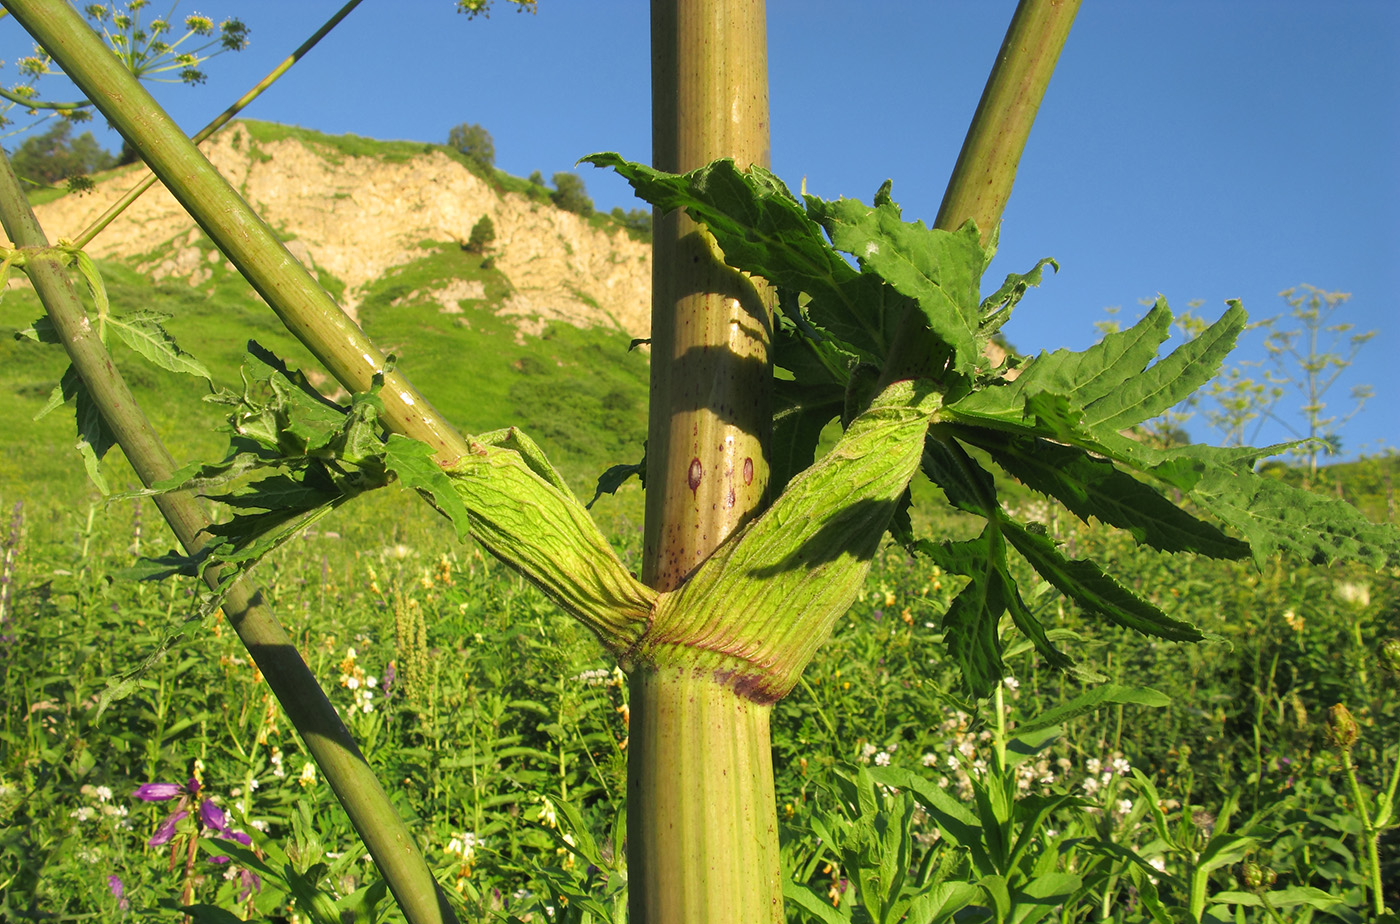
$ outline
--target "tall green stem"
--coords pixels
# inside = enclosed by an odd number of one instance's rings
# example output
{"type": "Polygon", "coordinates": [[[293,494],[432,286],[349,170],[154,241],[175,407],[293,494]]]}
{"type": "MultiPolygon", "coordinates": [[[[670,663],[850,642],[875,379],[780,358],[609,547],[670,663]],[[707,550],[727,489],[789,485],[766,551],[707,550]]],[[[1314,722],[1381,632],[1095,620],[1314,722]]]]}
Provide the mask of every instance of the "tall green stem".
{"type": "Polygon", "coordinates": [[[661,924],[782,921],[782,896],[769,723],[771,707],[754,703],[707,675],[683,667],[639,668],[631,675],[628,803],[629,911],[634,924],[661,924]]]}
{"type": "MultiPolygon", "coordinates": [[[[652,358],[647,500],[643,580],[659,591],[673,591],[731,534],[761,510],[767,499],[771,374],[768,352],[772,323],[771,302],[759,283],[725,266],[709,233],[682,214],[657,215],[653,254],[652,358]]],[[[751,701],[709,671],[695,670],[689,655],[703,655],[682,642],[663,661],[638,664],[632,669],[628,796],[630,912],[634,924],[783,921],[767,704],[751,701]]],[[[653,0],[651,7],[653,87],[653,162],[658,169],[682,173],[726,157],[743,166],[769,164],[766,16],[764,0],[653,0]]]]}
{"type": "Polygon", "coordinates": [[[1036,116],[1082,0],[1021,0],[1006,34],[959,155],[937,217],[936,227],[951,231],[969,220],[975,221],[985,242],[992,240],[1011,193],[1021,157],[1036,116]]]}
{"type": "MultiPolygon", "coordinates": [[[[400,819],[328,698],[257,590],[240,580],[225,597],[224,612],[350,817],[409,921],[420,924],[456,921],[407,828],[400,819]]],[[[15,243],[29,252],[26,271],[60,336],[71,361],[139,477],[148,486],[168,479],[175,469],[173,460],[129,391],[105,347],[90,324],[66,270],[57,258],[43,259],[48,244],[8,160],[0,152],[0,220],[15,243]]],[[[156,496],[155,502],[186,551],[192,555],[203,545],[209,520],[192,494],[177,492],[156,496]]],[[[217,569],[209,569],[208,582],[217,583],[217,569]]]]}
{"type": "MultiPolygon", "coordinates": [[[[1007,31],[945,191],[934,227],[952,231],[970,220],[976,222],[984,245],[995,241],[1001,217],[1010,196],[1021,157],[1040,106],[1082,0],[1021,0],[1007,31]]],[[[930,335],[917,308],[904,317],[882,377],[886,382],[929,374],[930,335]]]]}
{"type": "Polygon", "coordinates": [[[1350,748],[1343,748],[1341,754],[1349,788],[1361,826],[1360,838],[1363,844],[1370,890],[1372,894],[1373,910],[1378,917],[1384,914],[1386,909],[1384,891],[1380,873],[1379,844],[1380,831],[1373,821],[1367,799],[1359,784],[1355,767],[1352,761],[1350,748]]]}
{"type": "MultiPolygon", "coordinates": [[[[771,428],[769,343],[771,339],[771,309],[757,282],[724,265],[711,235],[680,212],[657,216],[653,250],[652,356],[644,581],[659,590],[672,590],[730,534],[763,507],[768,478],[765,441],[771,428]]],[[[652,0],[653,85],[653,166],[678,174],[722,158],[732,158],[741,166],[769,164],[765,9],[763,0],[652,0]]]]}

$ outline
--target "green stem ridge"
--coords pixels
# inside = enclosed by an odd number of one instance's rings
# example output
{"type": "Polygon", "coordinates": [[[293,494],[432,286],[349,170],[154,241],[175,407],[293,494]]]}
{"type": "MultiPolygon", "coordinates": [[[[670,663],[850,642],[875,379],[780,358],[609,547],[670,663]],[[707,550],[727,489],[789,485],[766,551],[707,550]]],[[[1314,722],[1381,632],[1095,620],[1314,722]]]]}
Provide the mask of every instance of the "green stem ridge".
{"type": "Polygon", "coordinates": [[[764,924],[784,921],[769,725],[771,708],[734,694],[731,689],[681,667],[645,667],[631,673],[628,802],[629,907],[632,921],[642,924],[764,924]]]}
{"type": "MultiPolygon", "coordinates": [[[[246,580],[237,582],[224,600],[224,612],[341,802],[409,921],[415,924],[439,924],[455,920],[411,834],[397,814],[351,736],[295,647],[256,589],[246,580]]],[[[129,390],[88,318],[60,260],[52,258],[28,260],[25,267],[71,360],[137,474],[147,486],[169,479],[176,466],[129,390]]],[[[33,254],[48,249],[47,241],[6,158],[0,155],[0,219],[15,243],[33,254]]],[[[174,492],[155,496],[154,501],[188,554],[202,548],[210,521],[191,493],[174,492]]],[[[217,569],[210,569],[207,580],[217,584],[217,569]]]]}

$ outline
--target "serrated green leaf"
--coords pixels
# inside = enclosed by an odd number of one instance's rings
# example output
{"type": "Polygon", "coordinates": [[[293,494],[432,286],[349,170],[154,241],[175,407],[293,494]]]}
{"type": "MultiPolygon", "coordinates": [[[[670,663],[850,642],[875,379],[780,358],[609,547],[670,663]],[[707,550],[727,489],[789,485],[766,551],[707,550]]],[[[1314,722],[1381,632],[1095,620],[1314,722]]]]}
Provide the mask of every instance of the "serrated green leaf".
{"type": "MultiPolygon", "coordinates": [[[[14,335],[15,339],[26,339],[36,342],[52,344],[62,344],[62,339],[47,314],[36,319],[29,328],[15,331],[14,335]]],[[[3,292],[3,285],[0,283],[0,292],[3,292]]]]}
{"type": "Polygon", "coordinates": [[[127,346],[150,362],[168,371],[201,377],[212,383],[212,377],[206,367],[194,357],[180,348],[172,335],[167,332],[161,322],[166,316],[151,312],[144,312],[120,318],[108,317],[108,324],[118,335],[127,346]]]}
{"type": "Polygon", "coordinates": [[[802,333],[784,318],[775,334],[771,352],[774,366],[789,371],[795,382],[813,384],[838,384],[844,386],[851,368],[860,362],[860,356],[833,339],[822,340],[816,332],[802,333]]]}
{"type": "Polygon", "coordinates": [[[958,542],[919,542],[916,548],[947,572],[967,576],[971,580],[952,600],[941,621],[945,644],[951,657],[959,665],[965,685],[973,697],[982,698],[989,696],[1005,675],[998,628],[1001,617],[1008,607],[1007,584],[1003,579],[1005,550],[1001,534],[994,524],[989,523],[977,538],[958,542]]]}
{"type": "Polygon", "coordinates": [[[435,460],[433,448],[425,443],[397,434],[392,434],[384,445],[387,469],[395,475],[403,486],[417,491],[429,499],[430,503],[451,521],[460,540],[469,534],[470,516],[451,480],[435,460]]]}
{"type": "Polygon", "coordinates": [[[1190,496],[1245,537],[1260,564],[1277,550],[1293,552],[1314,563],[1330,564],[1341,558],[1360,561],[1377,568],[1400,566],[1400,532],[1394,525],[1370,523],[1356,508],[1341,499],[1313,493],[1249,471],[1232,470],[1221,465],[1211,465],[1192,489],[1190,496]]]}
{"type": "Polygon", "coordinates": [[[1109,334],[1099,343],[1080,353],[1063,350],[1040,354],[1022,367],[1017,378],[1007,383],[979,390],[949,405],[948,410],[965,419],[1020,425],[1026,416],[1025,404],[1028,396],[1045,392],[1073,398],[1081,408],[1112,394],[1126,382],[1145,369],[1169,334],[1172,315],[1161,300],[1138,324],[1128,330],[1109,334]]]}
{"type": "Polygon", "coordinates": [[[1205,636],[1191,624],[1170,618],[1157,607],[1137,596],[1104,573],[1095,562],[1087,560],[1070,560],[1063,556],[1048,537],[1030,531],[1007,518],[1000,521],[1007,539],[1047,581],[1087,611],[1148,635],[1176,641],[1201,641],[1205,636]]]}
{"type": "Polygon", "coordinates": [[[116,442],[116,438],[102,413],[99,405],[92,397],[85,384],[80,379],[76,392],[77,449],[82,457],[89,478],[104,496],[111,494],[100,464],[108,451],[116,442]]]}
{"type": "MultiPolygon", "coordinates": [[[[1247,322],[1247,315],[1238,301],[1232,300],[1222,317],[1196,337],[1179,347],[1166,357],[1095,401],[1085,404],[1085,424],[1092,429],[1122,430],[1157,416],[1188,397],[1214,377],[1247,322]]],[[[1159,299],[1159,304],[1165,308],[1165,302],[1159,299]]]]}
{"type": "Polygon", "coordinates": [[[826,230],[836,248],[855,256],[862,269],[873,271],[896,291],[916,302],[933,332],[953,350],[953,371],[970,375],[982,357],[976,335],[981,320],[979,284],[984,259],[977,228],[970,223],[955,232],[926,228],[922,222],[905,222],[898,207],[886,196],[882,204],[873,207],[844,197],[832,203],[808,196],[808,211],[826,230]]]}
{"type": "Polygon", "coordinates": [[[979,307],[979,332],[983,335],[990,335],[1000,329],[1030,287],[1039,286],[1042,280],[1044,266],[1050,266],[1055,272],[1059,272],[1059,264],[1052,258],[1043,258],[1028,272],[1021,274],[1008,274],[1003,283],[994,293],[983,299],[979,307]]]}
{"type": "Polygon", "coordinates": [[[1155,690],[1112,683],[1107,683],[1085,690],[1071,699],[1037,715],[1031,720],[1018,724],[1012,732],[1013,736],[1022,736],[1065,723],[1109,705],[1127,704],[1154,707],[1166,707],[1172,703],[1169,697],[1155,690]]]}
{"type": "Polygon", "coordinates": [[[113,571],[113,576],[120,580],[145,581],[158,581],[177,576],[197,577],[201,566],[207,555],[203,552],[192,556],[172,550],[164,555],[139,559],[135,565],[113,571]]]}
{"type": "Polygon", "coordinates": [[[76,396],[82,381],[75,367],[70,364],[65,370],[58,383],[51,392],[49,397],[44,406],[32,418],[37,421],[76,396]]]}
{"type": "Polygon", "coordinates": [[[634,476],[638,478],[643,488],[645,488],[647,459],[644,444],[643,457],[638,463],[614,465],[610,467],[599,476],[593,498],[584,506],[589,510],[603,494],[615,495],[617,490],[628,480],[634,476]]]}
{"type": "Polygon", "coordinates": [[[1037,438],[1018,437],[982,428],[965,427],[955,430],[959,437],[988,451],[1003,469],[1032,489],[1057,500],[1086,523],[1093,517],[1130,532],[1136,541],[1166,551],[1195,551],[1215,558],[1236,559],[1248,555],[1249,546],[1222,533],[1218,528],[1187,513],[1149,486],[1116,468],[1110,461],[1092,456],[1082,449],[1037,438]]]}
{"type": "Polygon", "coordinates": [[[740,171],[731,160],[721,160],[683,175],[668,174],[606,152],[583,158],[582,162],[617,170],[643,199],[663,210],[684,209],[692,218],[704,224],[717,241],[729,265],[764,278],[779,288],[810,295],[807,311],[812,323],[872,357],[883,357],[889,349],[889,339],[906,300],[877,277],[857,273],[827,241],[822,228],[777,177],[759,166],[740,171]]]}
{"type": "Polygon", "coordinates": [[[957,508],[990,519],[999,506],[994,482],[991,475],[971,458],[959,444],[950,438],[951,434],[946,428],[935,426],[926,439],[921,464],[922,470],[931,481],[942,489],[949,502],[957,508]]]}
{"type": "MultiPolygon", "coordinates": [[[[234,493],[209,496],[214,500],[234,508],[248,510],[253,509],[287,511],[305,510],[320,506],[333,500],[336,496],[286,474],[278,474],[250,483],[234,493]]],[[[180,487],[189,488],[187,483],[180,487]]]]}

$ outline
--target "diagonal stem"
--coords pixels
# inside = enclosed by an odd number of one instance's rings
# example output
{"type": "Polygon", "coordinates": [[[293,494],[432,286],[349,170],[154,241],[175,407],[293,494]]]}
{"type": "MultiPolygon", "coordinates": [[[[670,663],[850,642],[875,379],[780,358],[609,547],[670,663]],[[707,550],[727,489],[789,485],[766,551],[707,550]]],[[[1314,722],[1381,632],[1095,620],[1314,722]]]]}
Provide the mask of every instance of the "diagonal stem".
{"type": "MultiPolygon", "coordinates": [[[[196,145],[210,137],[250,104],[304,56],[362,1],[350,0],[315,33],[247,92],[190,139],[196,145]]],[[[73,246],[80,249],[85,247],[121,213],[158,181],[153,172],[125,194],[73,240],[73,246]]],[[[4,95],[1,87],[0,95],[4,95]]]]}
{"type": "Polygon", "coordinates": [[[141,151],[151,169],[292,332],[349,392],[368,391],[376,374],[385,375],[380,396],[385,406],[384,421],[389,428],[433,446],[442,465],[449,465],[470,452],[467,442],[399,371],[385,371],[385,356],[288,251],[276,235],[208,161],[141,84],[111,53],[70,4],[48,0],[6,0],[5,6],[124,137],[141,151]]]}
{"type": "MultiPolygon", "coordinates": [[[[332,787],[409,920],[415,924],[440,924],[456,921],[416,845],[331,703],[259,592],[246,580],[238,581],[224,600],[224,612],[332,787]]],[[[132,396],[100,338],[89,323],[69,276],[58,260],[37,258],[49,244],[7,159],[0,152],[0,219],[14,242],[34,256],[25,267],[75,367],[139,477],[147,487],[168,479],[175,469],[173,460],[132,396]]],[[[191,493],[178,492],[155,496],[155,502],[188,554],[201,549],[210,521],[191,493]]],[[[206,580],[216,585],[217,570],[211,568],[206,580]]]]}
{"type": "MultiPolygon", "coordinates": [[[[970,220],[976,222],[984,246],[996,241],[998,225],[1011,193],[1019,163],[1036,116],[1082,0],[1021,0],[1002,44],[942,200],[935,227],[952,231],[970,220]]],[[[934,353],[930,333],[920,311],[912,307],[904,314],[882,376],[882,385],[903,378],[930,375],[929,358],[934,353]]]]}

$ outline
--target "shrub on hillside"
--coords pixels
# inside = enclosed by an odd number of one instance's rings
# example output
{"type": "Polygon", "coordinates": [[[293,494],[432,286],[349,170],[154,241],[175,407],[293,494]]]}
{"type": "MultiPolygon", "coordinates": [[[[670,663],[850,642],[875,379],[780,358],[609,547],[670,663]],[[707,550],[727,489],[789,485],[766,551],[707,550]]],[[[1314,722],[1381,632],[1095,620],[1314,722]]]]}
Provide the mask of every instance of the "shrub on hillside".
{"type": "Polygon", "coordinates": [[[594,208],[593,203],[586,191],[584,182],[579,175],[567,172],[558,172],[553,175],[554,191],[551,195],[551,199],[557,207],[586,217],[592,215],[594,208]]]}
{"type": "Polygon", "coordinates": [[[463,123],[453,127],[449,132],[447,144],[489,173],[494,169],[495,153],[493,140],[489,132],[480,125],[463,123]]]}
{"type": "Polygon", "coordinates": [[[101,147],[90,132],[85,132],[76,138],[71,138],[72,126],[68,121],[59,121],[48,131],[25,140],[11,156],[11,163],[18,175],[34,182],[46,185],[52,185],[69,178],[78,177],[113,166],[115,160],[112,154],[101,147]]]}
{"type": "Polygon", "coordinates": [[[473,226],[465,247],[470,253],[485,254],[491,247],[495,239],[494,223],[489,215],[483,215],[473,226]]]}
{"type": "Polygon", "coordinates": [[[653,217],[651,209],[633,209],[625,211],[620,207],[614,207],[610,214],[613,219],[626,229],[647,240],[651,239],[653,224],[653,217]]]}

